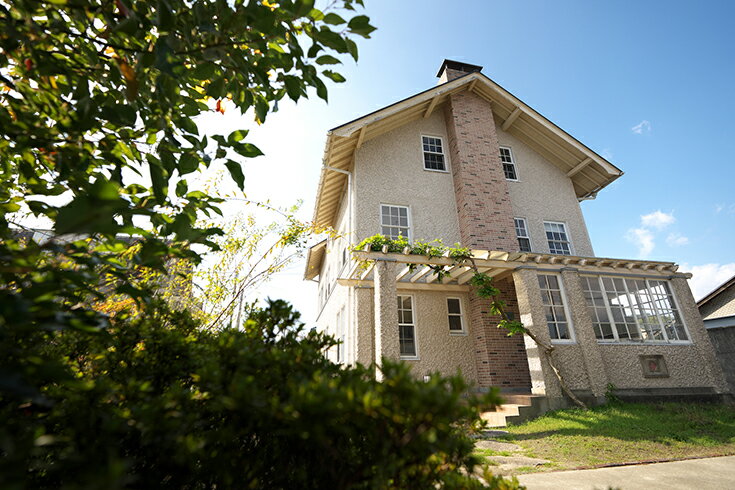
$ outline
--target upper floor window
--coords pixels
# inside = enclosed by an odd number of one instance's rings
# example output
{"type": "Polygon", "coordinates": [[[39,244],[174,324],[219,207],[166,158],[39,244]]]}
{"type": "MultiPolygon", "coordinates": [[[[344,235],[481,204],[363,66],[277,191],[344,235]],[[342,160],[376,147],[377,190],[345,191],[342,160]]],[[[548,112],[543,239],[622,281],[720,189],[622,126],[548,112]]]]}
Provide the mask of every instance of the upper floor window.
{"type": "Polygon", "coordinates": [[[518,180],[516,166],[512,154],[510,147],[500,147],[500,156],[503,167],[504,173],[507,180],[512,180],[514,181],[518,180]]]}
{"type": "Polygon", "coordinates": [[[405,358],[417,358],[417,353],[413,304],[413,300],[412,296],[398,296],[397,300],[398,310],[399,338],[400,357],[405,358]]]}
{"type": "Polygon", "coordinates": [[[394,240],[401,236],[405,237],[410,240],[409,208],[404,206],[391,205],[381,204],[381,233],[387,237],[394,240]]]}
{"type": "Polygon", "coordinates": [[[538,279],[550,337],[554,341],[573,341],[573,338],[568,320],[569,316],[566,307],[560,278],[556,275],[543,274],[539,274],[538,279]]]}
{"type": "Polygon", "coordinates": [[[445,157],[443,149],[442,138],[436,137],[422,136],[422,141],[424,165],[424,169],[431,170],[446,171],[445,157]]]}
{"type": "Polygon", "coordinates": [[[581,276],[582,285],[588,308],[591,315],[597,341],[618,342],[682,342],[690,340],[668,283],[661,280],[604,276],[581,276]]]}
{"type": "Polygon", "coordinates": [[[459,298],[447,298],[448,321],[450,333],[464,333],[464,325],[462,312],[461,301],[459,298]]]}
{"type": "Polygon", "coordinates": [[[515,226],[516,233],[519,245],[519,250],[522,252],[531,252],[531,243],[527,228],[526,220],[523,218],[514,218],[515,226]]]}
{"type": "Polygon", "coordinates": [[[544,222],[544,226],[550,253],[562,255],[571,255],[571,244],[564,223],[554,222],[544,222]]]}

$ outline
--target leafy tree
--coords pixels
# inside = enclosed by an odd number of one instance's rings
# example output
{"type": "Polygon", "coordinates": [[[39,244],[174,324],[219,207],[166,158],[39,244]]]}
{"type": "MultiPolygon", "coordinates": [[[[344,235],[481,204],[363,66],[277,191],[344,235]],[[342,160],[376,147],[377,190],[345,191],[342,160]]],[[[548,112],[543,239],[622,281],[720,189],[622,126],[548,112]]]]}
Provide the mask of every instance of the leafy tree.
{"type": "MultiPolygon", "coordinates": [[[[310,90],[327,100],[326,80],[345,81],[334,69],[341,54],[358,57],[354,36],[368,37],[374,29],[366,16],[353,11],[363,0],[338,0],[324,10],[315,9],[313,0],[254,1],[232,0],[1,0],[0,5],[0,209],[0,329],[104,329],[107,317],[87,306],[111,293],[100,289],[101,277],[117,277],[116,292],[142,302],[149,300],[129,270],[137,265],[161,269],[175,257],[198,261],[195,244],[216,248],[217,227],[197,227],[200,218],[218,215],[221,200],[200,191],[190,191],[187,180],[215,162],[221,162],[241,189],[245,179],[238,159],[260,156],[258,148],[246,141],[247,129],[233,130],[229,135],[201,136],[193,118],[205,111],[221,110],[225,101],[262,123],[283,97],[299,100],[310,90]],[[57,237],[42,244],[19,242],[9,226],[20,209],[51,221],[57,237]],[[130,247],[118,234],[136,235],[139,246],[131,257],[121,257],[130,247]]],[[[0,384],[21,394],[31,388],[22,384],[24,372],[35,368],[18,357],[16,365],[4,356],[0,362],[0,384]]]]}

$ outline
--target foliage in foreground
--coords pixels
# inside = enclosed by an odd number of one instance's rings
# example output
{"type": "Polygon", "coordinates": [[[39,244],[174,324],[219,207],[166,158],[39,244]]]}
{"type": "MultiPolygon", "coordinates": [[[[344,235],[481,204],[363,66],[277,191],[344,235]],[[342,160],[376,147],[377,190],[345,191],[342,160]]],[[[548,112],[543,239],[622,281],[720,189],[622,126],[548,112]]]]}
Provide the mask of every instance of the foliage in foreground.
{"type": "MultiPolygon", "coordinates": [[[[34,384],[43,388],[41,398],[0,398],[0,487],[5,488],[393,488],[481,488],[481,482],[469,476],[477,463],[468,431],[476,422],[480,403],[498,403],[495,393],[484,399],[463,397],[467,387],[461,377],[433,377],[427,383],[415,380],[404,365],[383,362],[384,381],[378,383],[370,367],[343,368],[328,361],[323,354],[335,341],[315,331],[306,331],[288,304],[273,300],[266,308],[253,311],[240,330],[206,331],[186,313],[169,312],[163,304],[127,320],[117,314],[109,331],[93,334],[71,331],[43,332],[36,329],[2,340],[2,356],[20,352],[35,359],[45,368],[34,373],[34,384]]],[[[512,488],[513,484],[496,478],[490,483],[495,488],[512,488]]]]}
{"type": "Polygon", "coordinates": [[[559,469],[618,463],[647,461],[694,457],[705,457],[735,454],[735,408],[726,405],[686,403],[626,403],[616,402],[586,410],[571,409],[552,412],[532,421],[516,426],[508,426],[509,438],[536,457],[550,460],[552,468],[559,469]]]}

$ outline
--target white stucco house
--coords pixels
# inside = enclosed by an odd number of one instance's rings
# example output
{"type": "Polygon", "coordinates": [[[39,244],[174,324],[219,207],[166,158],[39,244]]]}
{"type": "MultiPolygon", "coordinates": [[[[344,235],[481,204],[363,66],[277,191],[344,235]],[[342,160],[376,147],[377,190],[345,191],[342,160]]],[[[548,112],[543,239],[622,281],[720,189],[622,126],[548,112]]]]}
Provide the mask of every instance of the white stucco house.
{"type": "Polygon", "coordinates": [[[319,326],[343,342],[328,355],[340,363],[379,363],[382,357],[405,360],[418,378],[432,372],[463,375],[478,388],[500,386],[505,392],[544,395],[554,407],[565,404],[558,382],[532,339],[508,335],[495,327],[499,319],[489,315],[487,303],[473,294],[468,284],[472,271],[446,257],[430,259],[397,253],[353,251],[354,245],[378,232],[393,238],[405,235],[410,241],[439,239],[448,245],[458,243],[473,250],[477,266],[493,278],[510,310],[541,339],[554,345],[556,359],[575,393],[599,402],[610,384],[631,397],[679,395],[719,397],[728,389],[684,274],[672,263],[595,256],[580,204],[594,197],[624,172],[483,74],[479,66],[444,60],[436,86],[328,131],[314,217],[315,224],[335,228],[337,235],[310,248],[304,278],[319,281],[319,326]],[[449,273],[439,281],[428,266],[445,264],[449,273]]]}

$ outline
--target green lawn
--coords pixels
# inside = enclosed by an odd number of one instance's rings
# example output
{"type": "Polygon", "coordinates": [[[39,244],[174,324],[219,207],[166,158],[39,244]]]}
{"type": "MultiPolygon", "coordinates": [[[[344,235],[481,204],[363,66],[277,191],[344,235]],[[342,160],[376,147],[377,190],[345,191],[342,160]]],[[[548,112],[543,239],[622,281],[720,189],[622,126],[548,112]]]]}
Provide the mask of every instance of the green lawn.
{"type": "Polygon", "coordinates": [[[648,404],[619,403],[595,408],[587,411],[574,409],[551,412],[540,418],[520,425],[507,427],[509,435],[504,438],[522,447],[520,454],[550,460],[550,464],[537,468],[539,470],[567,469],[607,464],[735,454],[735,408],[722,405],[674,403],[648,404]]]}

